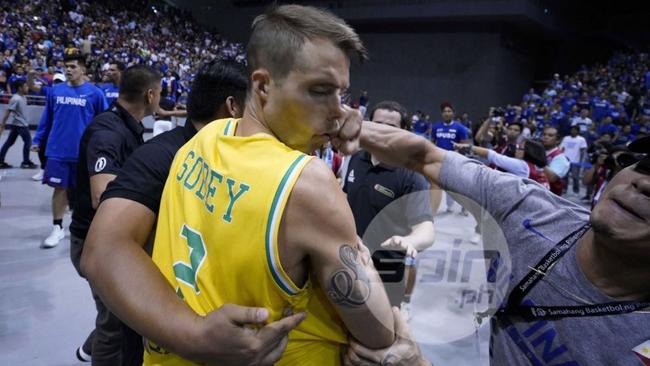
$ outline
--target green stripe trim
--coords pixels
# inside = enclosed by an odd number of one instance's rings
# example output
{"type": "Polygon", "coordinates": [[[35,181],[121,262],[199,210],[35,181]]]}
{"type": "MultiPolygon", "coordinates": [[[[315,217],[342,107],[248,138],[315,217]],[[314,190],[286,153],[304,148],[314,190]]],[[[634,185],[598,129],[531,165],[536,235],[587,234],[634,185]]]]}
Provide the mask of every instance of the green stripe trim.
{"type": "Polygon", "coordinates": [[[228,136],[230,132],[230,128],[232,121],[232,119],[230,119],[227,123],[224,129],[224,135],[228,136]]]}
{"type": "Polygon", "coordinates": [[[301,155],[293,162],[285,173],[275,194],[267,222],[267,226],[265,238],[265,244],[267,263],[273,278],[280,288],[288,294],[292,296],[298,293],[298,291],[291,283],[284,280],[279,268],[279,263],[276,265],[273,249],[274,240],[273,236],[274,232],[275,220],[279,220],[278,213],[279,205],[289,179],[292,175],[301,161],[305,159],[306,155],[301,155]]]}

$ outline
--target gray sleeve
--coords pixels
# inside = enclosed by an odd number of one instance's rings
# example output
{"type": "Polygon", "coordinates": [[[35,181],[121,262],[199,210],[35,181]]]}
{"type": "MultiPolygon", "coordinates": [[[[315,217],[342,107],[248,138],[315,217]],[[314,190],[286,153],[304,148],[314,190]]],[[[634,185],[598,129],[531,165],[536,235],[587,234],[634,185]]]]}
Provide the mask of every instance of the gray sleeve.
{"type": "Polygon", "coordinates": [[[7,109],[11,111],[15,111],[19,108],[19,104],[20,100],[19,97],[15,96],[13,96],[10,100],[8,104],[7,109]]]}
{"type": "Polygon", "coordinates": [[[487,161],[492,164],[494,164],[498,167],[515,175],[521,177],[528,177],[530,172],[528,165],[522,160],[514,158],[499,154],[492,150],[489,150],[488,155],[487,161]]]}
{"type": "Polygon", "coordinates": [[[487,211],[505,231],[509,227],[520,226],[518,219],[524,216],[534,216],[538,218],[557,215],[559,211],[568,211],[576,219],[584,220],[589,216],[589,211],[582,207],[561,198],[530,179],[518,177],[491,169],[474,160],[469,159],[455,152],[448,152],[442,166],[440,174],[440,183],[442,188],[458,194],[465,197],[487,211]],[[509,218],[517,222],[508,222],[509,218]],[[517,215],[511,215],[516,211],[517,215]]]}

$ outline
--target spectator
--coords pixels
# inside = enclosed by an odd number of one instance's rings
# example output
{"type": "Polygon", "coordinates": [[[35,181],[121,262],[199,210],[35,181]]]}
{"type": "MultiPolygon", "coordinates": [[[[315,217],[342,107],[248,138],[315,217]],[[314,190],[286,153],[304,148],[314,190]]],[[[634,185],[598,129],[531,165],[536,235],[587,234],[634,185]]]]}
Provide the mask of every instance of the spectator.
{"type": "Polygon", "coordinates": [[[26,169],[36,169],[37,167],[30,159],[29,155],[31,144],[31,136],[29,131],[26,113],[27,107],[27,101],[25,96],[29,90],[25,79],[17,79],[14,83],[13,87],[17,91],[11,98],[4,116],[0,125],[0,132],[4,130],[6,124],[11,125],[11,131],[7,139],[0,150],[0,169],[12,168],[12,166],[4,161],[9,148],[14,144],[19,135],[23,141],[23,159],[20,167],[26,169]]]}
{"type": "Polygon", "coordinates": [[[618,133],[618,127],[613,124],[612,121],[612,117],[610,116],[606,116],[601,122],[600,126],[598,128],[598,135],[601,136],[605,134],[609,134],[611,136],[615,139],[615,138],[618,133]]]}
{"type": "Polygon", "coordinates": [[[518,122],[512,122],[506,129],[506,137],[501,145],[496,150],[497,153],[510,157],[514,157],[517,150],[523,128],[522,124],[518,122]]]}
{"type": "Polygon", "coordinates": [[[19,80],[27,80],[27,75],[25,75],[24,67],[22,66],[17,66],[15,71],[8,79],[7,85],[7,89],[6,89],[8,94],[13,94],[17,92],[16,86],[16,82],[19,80]]]}
{"type": "Polygon", "coordinates": [[[527,140],[522,143],[522,146],[518,146],[514,156],[510,157],[492,150],[467,144],[454,144],[455,150],[462,154],[472,153],[486,160],[490,164],[494,165],[502,170],[517,176],[531,179],[548,189],[550,188],[548,180],[544,173],[544,168],[547,164],[544,146],[532,140],[527,140]]]}
{"type": "Polygon", "coordinates": [[[571,163],[570,176],[574,195],[579,193],[580,175],[582,164],[585,160],[587,145],[586,140],[578,134],[579,130],[579,126],[573,126],[571,130],[570,136],[565,136],[562,140],[560,147],[565,155],[571,163]]]}
{"type": "MultiPolygon", "coordinates": [[[[453,143],[469,143],[469,131],[459,122],[454,120],[454,109],[450,102],[443,102],[440,106],[442,121],[436,123],[432,125],[431,130],[432,140],[437,146],[446,150],[453,150],[453,143]]],[[[446,195],[447,212],[451,212],[454,205],[454,201],[450,194],[446,195]]],[[[461,206],[461,215],[467,215],[465,208],[461,206]]]]}
{"type": "Polygon", "coordinates": [[[549,182],[551,191],[557,195],[561,196],[563,194],[564,186],[564,179],[567,175],[570,169],[570,161],[562,152],[558,145],[560,143],[557,129],[552,127],[548,127],[543,130],[541,142],[546,150],[546,156],[548,165],[544,167],[544,172],[549,182]]]}
{"type": "Polygon", "coordinates": [[[582,108],[580,111],[580,116],[573,118],[572,123],[571,121],[571,126],[579,126],[580,134],[584,137],[589,129],[593,122],[589,117],[589,108],[582,108]]]}

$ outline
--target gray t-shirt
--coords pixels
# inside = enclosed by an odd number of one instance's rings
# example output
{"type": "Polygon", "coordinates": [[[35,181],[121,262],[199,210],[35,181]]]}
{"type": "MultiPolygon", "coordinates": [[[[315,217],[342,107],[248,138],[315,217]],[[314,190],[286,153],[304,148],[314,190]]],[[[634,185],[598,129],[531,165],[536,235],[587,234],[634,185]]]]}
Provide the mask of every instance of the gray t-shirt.
{"type": "Polygon", "coordinates": [[[27,119],[26,118],[27,102],[25,97],[18,94],[14,94],[11,98],[8,105],[8,110],[12,111],[7,124],[15,126],[28,127],[27,119]]]}
{"type": "MultiPolygon", "coordinates": [[[[533,266],[562,239],[588,222],[590,212],[582,207],[555,195],[531,180],[496,171],[456,153],[448,152],[440,174],[442,188],[455,192],[473,200],[490,213],[504,231],[512,262],[512,275],[508,292],[531,270],[527,266],[533,266]]],[[[631,313],[620,315],[564,318],[559,320],[526,321],[518,317],[506,317],[492,324],[491,365],[562,365],[566,366],[589,365],[644,365],[632,350],[650,339],[650,313],[631,313]]],[[[549,272],[526,296],[524,302],[537,305],[555,306],[586,305],[581,300],[595,304],[616,301],[601,292],[589,282],[579,267],[576,256],[576,243],[555,265],[549,272]]]]}

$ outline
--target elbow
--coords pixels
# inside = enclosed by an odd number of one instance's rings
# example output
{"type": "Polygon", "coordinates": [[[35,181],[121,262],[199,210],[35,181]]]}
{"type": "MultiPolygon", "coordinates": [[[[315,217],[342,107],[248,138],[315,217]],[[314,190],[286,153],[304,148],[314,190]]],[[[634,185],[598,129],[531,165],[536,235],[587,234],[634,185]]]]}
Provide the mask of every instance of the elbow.
{"type": "Polygon", "coordinates": [[[365,346],[372,349],[381,349],[389,347],[395,342],[396,338],[393,327],[389,328],[384,328],[377,332],[371,341],[365,342],[365,346]]]}

